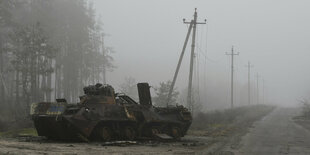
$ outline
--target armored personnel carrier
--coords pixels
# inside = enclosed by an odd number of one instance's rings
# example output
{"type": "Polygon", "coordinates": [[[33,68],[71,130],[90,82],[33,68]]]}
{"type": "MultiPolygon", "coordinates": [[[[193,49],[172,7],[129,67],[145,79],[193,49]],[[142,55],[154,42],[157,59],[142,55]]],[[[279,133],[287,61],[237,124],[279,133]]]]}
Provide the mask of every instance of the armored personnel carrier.
{"type": "Polygon", "coordinates": [[[183,137],[186,133],[192,122],[192,117],[188,109],[182,106],[166,107],[156,107],[152,105],[149,83],[137,83],[140,103],[138,103],[125,94],[115,93],[113,88],[109,85],[103,85],[98,83],[98,84],[88,86],[84,88],[84,95],[80,97],[80,102],[76,104],[68,104],[65,99],[57,99],[56,102],[44,102],[31,104],[31,115],[36,129],[39,136],[44,136],[53,139],[78,139],[86,141],[99,141],[122,140],[133,140],[137,138],[147,137],[152,138],[156,137],[159,135],[168,135],[176,139],[183,137]]]}

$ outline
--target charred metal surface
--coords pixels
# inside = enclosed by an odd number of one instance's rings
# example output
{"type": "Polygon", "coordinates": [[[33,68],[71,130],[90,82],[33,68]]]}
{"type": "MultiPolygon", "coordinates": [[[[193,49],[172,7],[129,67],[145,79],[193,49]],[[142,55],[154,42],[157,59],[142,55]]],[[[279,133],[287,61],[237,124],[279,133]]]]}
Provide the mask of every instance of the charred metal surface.
{"type": "Polygon", "coordinates": [[[150,91],[150,87],[148,83],[139,83],[137,84],[139,97],[140,103],[140,104],[144,105],[148,105],[151,106],[152,104],[150,91]]]}
{"type": "Polygon", "coordinates": [[[98,141],[123,140],[133,140],[137,138],[146,137],[152,138],[161,137],[170,137],[177,139],[185,135],[192,121],[191,113],[184,106],[168,107],[153,107],[148,83],[139,83],[138,86],[140,105],[127,95],[115,93],[113,87],[101,84],[91,85],[84,88],[84,95],[80,97],[80,102],[76,104],[68,104],[65,99],[57,99],[57,102],[44,102],[32,104],[31,111],[32,118],[39,136],[43,136],[54,139],[79,139],[85,141],[93,140],[98,141]]]}

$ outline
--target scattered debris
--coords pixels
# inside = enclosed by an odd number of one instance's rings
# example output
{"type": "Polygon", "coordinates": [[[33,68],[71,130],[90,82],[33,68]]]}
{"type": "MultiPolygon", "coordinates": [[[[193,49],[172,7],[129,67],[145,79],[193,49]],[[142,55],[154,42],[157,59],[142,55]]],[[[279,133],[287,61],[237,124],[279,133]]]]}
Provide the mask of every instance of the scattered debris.
{"type": "Polygon", "coordinates": [[[182,143],[183,146],[200,146],[205,145],[205,143],[199,142],[191,142],[189,143],[182,143]]]}
{"type": "Polygon", "coordinates": [[[170,136],[166,134],[155,134],[156,137],[161,139],[162,140],[173,140],[173,137],[170,136]]]}
{"type": "Polygon", "coordinates": [[[105,142],[100,145],[104,146],[125,146],[130,145],[137,144],[137,141],[113,141],[109,142],[105,142]]]}

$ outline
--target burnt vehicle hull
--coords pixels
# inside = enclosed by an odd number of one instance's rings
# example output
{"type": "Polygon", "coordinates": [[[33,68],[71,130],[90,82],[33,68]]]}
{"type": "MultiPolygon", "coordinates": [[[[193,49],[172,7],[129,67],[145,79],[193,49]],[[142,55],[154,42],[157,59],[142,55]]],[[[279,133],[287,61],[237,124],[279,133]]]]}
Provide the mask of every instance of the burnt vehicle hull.
{"type": "Polygon", "coordinates": [[[81,102],[75,105],[67,104],[64,99],[56,103],[49,103],[45,102],[34,104],[31,113],[34,124],[39,136],[43,136],[54,139],[79,139],[87,141],[91,140],[98,141],[123,140],[133,140],[137,138],[146,137],[153,138],[160,134],[165,134],[177,139],[184,136],[191,124],[192,119],[191,114],[187,109],[182,106],[168,107],[156,107],[152,106],[148,83],[138,84],[140,104],[137,103],[129,97],[123,94],[114,94],[113,88],[105,87],[98,85],[84,88],[85,95],[80,98],[81,102]],[[103,89],[110,90],[111,92],[104,92],[103,89]]]}
{"type": "Polygon", "coordinates": [[[53,116],[35,116],[33,120],[34,121],[34,125],[36,129],[39,136],[43,136],[47,137],[51,139],[72,139],[77,139],[78,135],[79,132],[74,132],[74,128],[70,127],[69,122],[59,117],[61,119],[57,119],[53,116]]]}

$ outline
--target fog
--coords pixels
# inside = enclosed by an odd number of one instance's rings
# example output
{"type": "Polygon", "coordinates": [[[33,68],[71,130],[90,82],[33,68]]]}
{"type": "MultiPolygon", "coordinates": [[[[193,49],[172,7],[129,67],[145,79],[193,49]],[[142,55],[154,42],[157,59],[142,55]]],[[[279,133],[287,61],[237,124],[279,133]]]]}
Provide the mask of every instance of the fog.
{"type": "Polygon", "coordinates": [[[100,154],[310,154],[309,144],[310,140],[310,72],[308,68],[310,64],[310,1],[302,0],[216,0],[35,0],[0,0],[0,154],[33,154],[54,152],[58,154],[100,154]],[[175,84],[175,79],[182,56],[183,61],[175,84]]]}
{"type": "MultiPolygon", "coordinates": [[[[197,7],[198,23],[207,20],[206,24],[197,24],[193,81],[193,99],[198,110],[209,110],[230,108],[231,92],[231,57],[226,54],[231,52],[232,46],[238,55],[234,56],[234,106],[241,106],[251,104],[273,104],[285,106],[295,106],[300,104],[300,99],[308,99],[310,75],[306,69],[309,64],[309,46],[307,42],[310,38],[310,24],[308,20],[310,2],[302,1],[295,2],[287,1],[247,1],[243,0],[229,1],[165,1],[161,0],[153,1],[134,0],[130,1],[120,0],[109,1],[105,0],[56,0],[52,1],[40,0],[15,0],[13,1],[0,1],[0,37],[0,102],[7,103],[3,107],[10,106],[11,110],[18,112],[14,107],[20,107],[24,114],[27,114],[31,103],[46,101],[51,102],[58,98],[64,98],[71,103],[79,103],[79,96],[83,95],[83,87],[101,82],[112,85],[118,92],[122,92],[139,102],[136,83],[141,82],[147,82],[151,85],[152,97],[154,97],[154,105],[161,106],[165,104],[170,85],[168,81],[172,81],[181,52],[189,25],[183,23],[183,18],[190,22],[197,7]],[[248,61],[252,64],[250,79],[251,103],[248,102],[248,61]]],[[[187,105],[187,91],[190,61],[191,35],[175,86],[173,104],[187,105]]]]}
{"type": "MultiPolygon", "coordinates": [[[[117,52],[113,53],[115,69],[107,74],[107,82],[117,87],[123,82],[125,77],[133,77],[139,82],[148,82],[152,85],[157,85],[162,81],[172,80],[172,79],[187,31],[187,25],[183,24],[182,19],[190,20],[193,16],[194,8],[197,8],[199,22],[207,18],[207,24],[198,26],[197,31],[196,54],[199,58],[200,96],[207,96],[205,106],[220,104],[229,106],[230,92],[230,57],[224,54],[230,51],[233,44],[235,51],[240,53],[235,59],[235,102],[239,105],[244,100],[247,92],[241,91],[247,88],[247,62],[249,61],[254,65],[251,76],[253,103],[255,103],[256,79],[256,72],[260,75],[259,83],[260,91],[263,89],[262,78],[265,82],[265,102],[280,105],[295,105],[299,104],[297,99],[308,98],[310,74],[306,69],[309,64],[309,46],[310,34],[309,9],[310,3],[305,0],[294,1],[284,0],[278,0],[270,1],[266,0],[256,1],[237,0],[207,1],[199,0],[187,1],[183,0],[157,1],[134,0],[130,1],[120,0],[109,1],[105,0],[95,0],[95,7],[104,25],[104,32],[108,35],[105,39],[107,45],[113,47],[117,52]],[[208,98],[217,97],[213,102],[219,101],[225,103],[208,103],[208,98]],[[216,93],[215,87],[221,89],[220,93],[216,93]],[[205,59],[205,52],[208,58],[205,59]],[[205,95],[205,88],[208,93],[205,95]]],[[[188,79],[190,44],[188,46],[176,85],[179,91],[186,88],[188,79]]],[[[194,83],[197,83],[197,76],[194,83]]]]}

